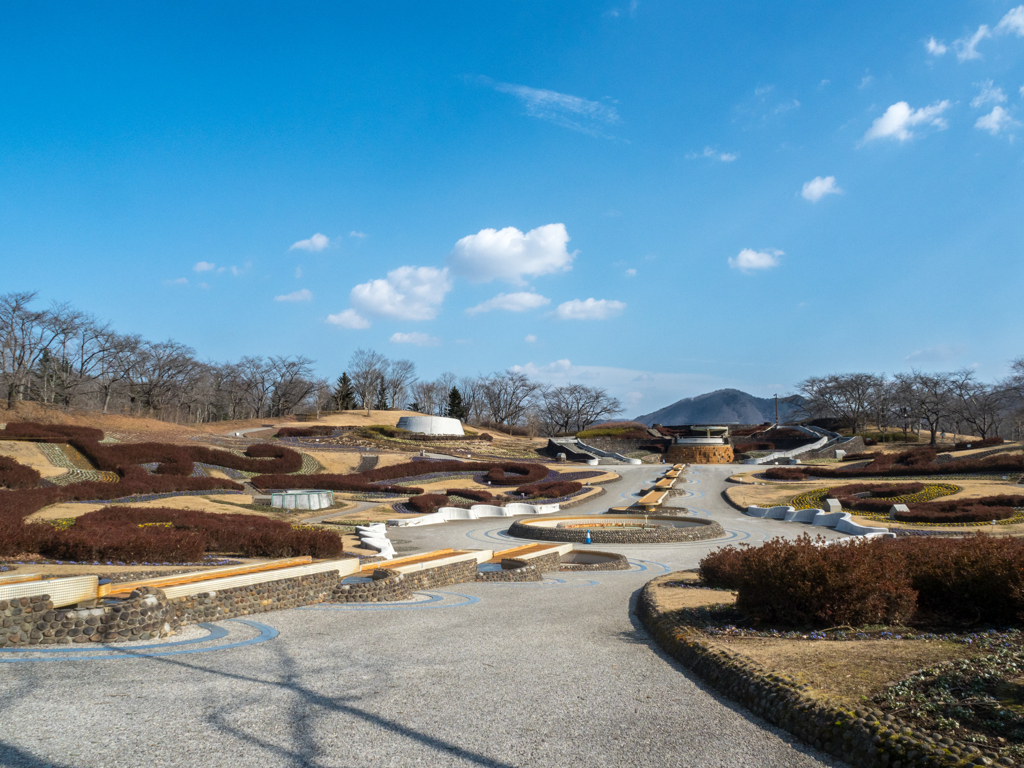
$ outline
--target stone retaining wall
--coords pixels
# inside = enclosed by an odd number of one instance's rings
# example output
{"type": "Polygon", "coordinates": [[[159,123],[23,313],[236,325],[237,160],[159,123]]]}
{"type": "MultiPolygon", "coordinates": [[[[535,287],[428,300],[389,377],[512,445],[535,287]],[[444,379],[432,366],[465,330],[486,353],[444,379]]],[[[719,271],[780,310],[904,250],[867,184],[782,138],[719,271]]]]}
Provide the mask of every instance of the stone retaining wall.
{"type": "Polygon", "coordinates": [[[170,602],[181,624],[215,621],[320,603],[328,599],[342,579],[337,571],[326,571],[298,577],[208,592],[172,599],[170,602]]]}
{"type": "Polygon", "coordinates": [[[839,444],[833,445],[825,449],[814,451],[810,451],[800,454],[796,457],[802,461],[806,460],[823,459],[835,459],[835,450],[842,450],[849,454],[864,453],[867,448],[862,437],[856,436],[850,440],[839,444]]]}
{"type": "Polygon", "coordinates": [[[618,553],[602,552],[598,552],[587,550],[588,553],[603,555],[611,558],[605,562],[589,563],[562,563],[560,571],[597,571],[620,570],[629,570],[630,566],[626,556],[618,553]]]}
{"type": "Polygon", "coordinates": [[[173,609],[159,591],[148,588],[142,588],[131,593],[129,597],[113,606],[85,609],[55,609],[47,594],[0,602],[0,647],[136,640],[147,640],[171,634],[181,625],[173,609]]]}
{"type": "Polygon", "coordinates": [[[506,583],[519,582],[537,582],[543,580],[542,573],[535,564],[535,561],[525,561],[513,559],[502,559],[503,571],[494,571],[476,572],[476,582],[502,582],[506,583]]]}
{"type": "Polygon", "coordinates": [[[733,450],[730,446],[672,445],[668,450],[666,457],[667,462],[671,464],[679,463],[696,464],[725,464],[734,462],[733,450]]]}
{"type": "Polygon", "coordinates": [[[338,583],[327,602],[335,603],[393,602],[410,599],[412,591],[403,574],[399,572],[381,568],[373,572],[372,581],[363,583],[348,584],[338,583]]]}
{"type": "Polygon", "coordinates": [[[425,590],[451,586],[455,584],[475,581],[478,570],[478,564],[476,560],[467,560],[411,573],[405,574],[405,580],[409,583],[411,591],[425,590]]]}
{"type": "Polygon", "coordinates": [[[644,587],[637,604],[637,615],[661,646],[688,669],[718,691],[775,726],[782,728],[808,744],[857,768],[908,768],[941,766],[960,767],[993,763],[991,759],[982,757],[979,747],[956,743],[945,744],[934,741],[930,736],[879,710],[866,708],[848,709],[823,703],[804,692],[808,688],[789,677],[771,673],[759,664],[731,651],[711,647],[697,630],[673,620],[671,613],[660,612],[653,591],[657,579],[644,587]]]}
{"type": "Polygon", "coordinates": [[[558,572],[561,567],[561,554],[557,551],[531,558],[525,561],[536,566],[539,572],[544,573],[551,573],[558,572]]]}
{"type": "MultiPolygon", "coordinates": [[[[595,528],[591,529],[591,542],[595,544],[630,544],[686,542],[724,537],[726,533],[717,521],[695,521],[696,525],[684,528],[628,529],[609,529],[595,528]]],[[[546,541],[585,543],[587,528],[550,528],[527,525],[518,521],[509,526],[509,535],[514,537],[546,541]]]]}

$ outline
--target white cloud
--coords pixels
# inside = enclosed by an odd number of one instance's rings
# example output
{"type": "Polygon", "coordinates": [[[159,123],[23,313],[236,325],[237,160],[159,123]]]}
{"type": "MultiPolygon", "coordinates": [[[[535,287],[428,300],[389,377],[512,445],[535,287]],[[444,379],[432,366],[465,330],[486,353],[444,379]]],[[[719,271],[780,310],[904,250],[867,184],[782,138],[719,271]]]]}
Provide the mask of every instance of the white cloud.
{"type": "Polygon", "coordinates": [[[1024,37],[1024,5],[1020,5],[1006,13],[997,25],[994,30],[996,34],[1014,34],[1019,37],[1024,37]]]}
{"type": "Polygon", "coordinates": [[[954,346],[940,344],[935,346],[917,350],[911,353],[904,358],[905,362],[914,364],[927,363],[942,363],[952,360],[966,351],[965,345],[952,345],[954,346]]]}
{"type": "Polygon", "coordinates": [[[625,275],[629,277],[633,277],[637,275],[637,270],[634,268],[630,268],[626,270],[625,271],[625,275]]]}
{"type": "Polygon", "coordinates": [[[537,340],[537,336],[532,334],[528,334],[525,338],[524,341],[527,343],[535,343],[537,340]]]}
{"type": "Polygon", "coordinates": [[[930,37],[925,45],[927,51],[930,55],[937,56],[942,56],[948,51],[948,47],[944,44],[933,37],[930,37]]]}
{"type": "Polygon", "coordinates": [[[203,282],[198,283],[198,287],[204,290],[208,290],[210,287],[209,283],[203,282]]]}
{"type": "Polygon", "coordinates": [[[493,81],[489,78],[481,77],[479,81],[499,92],[509,94],[517,98],[525,108],[526,114],[574,130],[590,135],[603,138],[614,138],[604,133],[604,127],[619,124],[621,120],[614,106],[608,104],[550,90],[532,88],[527,86],[493,81]]]}
{"type": "Polygon", "coordinates": [[[287,294],[276,296],[274,300],[280,302],[307,302],[312,300],[313,294],[307,289],[301,289],[294,292],[287,294]]]}
{"type": "Polygon", "coordinates": [[[775,249],[767,249],[763,251],[756,251],[752,249],[744,249],[734,258],[729,258],[728,263],[731,268],[747,272],[772,268],[779,265],[779,256],[784,255],[783,251],[775,249]]]}
{"type": "Polygon", "coordinates": [[[825,196],[833,194],[843,194],[845,191],[836,185],[836,181],[834,176],[822,177],[818,176],[812,180],[804,183],[802,189],[802,197],[805,199],[815,203],[825,196]]]}
{"type": "Polygon", "coordinates": [[[907,102],[903,101],[891,105],[882,116],[874,120],[872,125],[863,138],[863,142],[884,138],[893,138],[902,142],[914,137],[914,133],[909,128],[920,125],[930,125],[940,130],[944,129],[949,126],[940,115],[952,105],[947,99],[916,110],[911,109],[907,102]]]}
{"type": "Polygon", "coordinates": [[[361,239],[369,236],[365,233],[360,231],[352,230],[349,234],[350,237],[360,238],[361,239]]]}
{"type": "Polygon", "coordinates": [[[389,342],[397,344],[412,344],[418,346],[440,346],[440,340],[423,333],[417,332],[404,333],[396,332],[390,337],[389,342]]]}
{"type": "Polygon", "coordinates": [[[858,89],[865,89],[873,83],[874,79],[873,75],[865,75],[862,79],[858,86],[858,89]]]}
{"type": "Polygon", "coordinates": [[[979,118],[975,124],[975,128],[988,131],[994,136],[1012,127],[1019,125],[1017,121],[1013,120],[1008,111],[1000,106],[995,106],[990,113],[979,118]]]}
{"type": "Polygon", "coordinates": [[[979,88],[979,93],[971,102],[972,108],[979,108],[988,104],[995,104],[1007,102],[1007,98],[1000,87],[995,86],[993,80],[987,80],[980,83],[976,84],[979,88]]]}
{"type": "Polygon", "coordinates": [[[452,288],[447,268],[420,267],[404,266],[387,273],[387,277],[355,286],[350,292],[350,300],[355,309],[363,314],[380,315],[402,320],[430,320],[436,316],[446,294],[452,288]]]}
{"type": "Polygon", "coordinates": [[[299,249],[314,252],[318,252],[324,250],[329,244],[329,238],[320,233],[316,233],[311,237],[307,239],[298,241],[291,245],[289,250],[299,249]]]}
{"type": "Polygon", "coordinates": [[[339,313],[327,316],[327,322],[331,324],[350,329],[365,329],[370,327],[370,322],[361,316],[353,309],[347,309],[339,313]]]}
{"type": "Polygon", "coordinates": [[[982,24],[974,34],[970,36],[965,36],[955,41],[953,45],[956,50],[958,60],[962,62],[969,60],[982,59],[982,55],[976,50],[977,45],[983,40],[991,36],[988,25],[982,24]]]}
{"type": "Polygon", "coordinates": [[[577,252],[568,253],[566,245],[570,238],[563,223],[554,223],[535,228],[525,234],[514,227],[506,227],[500,230],[484,229],[477,234],[464,237],[457,242],[448,258],[452,271],[474,282],[489,282],[497,278],[515,285],[525,285],[524,276],[537,276],[568,271],[577,252]]]}
{"type": "Polygon", "coordinates": [[[303,273],[302,270],[302,266],[297,266],[295,272],[295,276],[296,280],[301,278],[303,273]]]}
{"type": "Polygon", "coordinates": [[[189,282],[187,278],[182,277],[177,279],[169,280],[165,280],[162,282],[166,285],[188,285],[189,282]]]}
{"type": "Polygon", "coordinates": [[[589,298],[583,301],[576,299],[559,304],[554,313],[555,318],[562,320],[601,320],[616,317],[626,308],[626,304],[621,301],[589,298]]]}
{"type": "Polygon", "coordinates": [[[710,158],[722,162],[732,162],[738,159],[738,153],[720,152],[707,145],[702,152],[691,152],[686,155],[686,159],[710,158]]]}
{"type": "Polygon", "coordinates": [[[528,292],[517,292],[508,294],[502,293],[476,306],[467,309],[466,313],[472,315],[493,310],[502,310],[514,312],[522,312],[550,304],[550,299],[536,293],[528,292]]]}
{"type": "Polygon", "coordinates": [[[216,264],[204,261],[200,261],[194,265],[193,270],[198,273],[215,270],[216,264]]]}
{"type": "Polygon", "coordinates": [[[248,262],[241,268],[234,266],[230,268],[232,275],[237,277],[242,275],[249,271],[252,266],[252,262],[248,262]]]}

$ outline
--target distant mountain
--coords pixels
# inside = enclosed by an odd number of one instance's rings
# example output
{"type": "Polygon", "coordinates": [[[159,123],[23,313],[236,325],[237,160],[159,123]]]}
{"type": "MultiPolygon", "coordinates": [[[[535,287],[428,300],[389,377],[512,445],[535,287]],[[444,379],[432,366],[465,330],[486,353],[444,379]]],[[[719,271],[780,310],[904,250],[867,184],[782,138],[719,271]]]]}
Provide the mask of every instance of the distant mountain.
{"type": "MultiPolygon", "coordinates": [[[[647,425],[660,424],[667,425],[701,424],[758,424],[775,421],[775,398],[760,398],[735,389],[724,389],[690,398],[685,398],[649,414],[638,416],[635,420],[647,425]]],[[[779,420],[783,423],[803,418],[798,407],[804,400],[800,395],[779,398],[779,420]]]]}

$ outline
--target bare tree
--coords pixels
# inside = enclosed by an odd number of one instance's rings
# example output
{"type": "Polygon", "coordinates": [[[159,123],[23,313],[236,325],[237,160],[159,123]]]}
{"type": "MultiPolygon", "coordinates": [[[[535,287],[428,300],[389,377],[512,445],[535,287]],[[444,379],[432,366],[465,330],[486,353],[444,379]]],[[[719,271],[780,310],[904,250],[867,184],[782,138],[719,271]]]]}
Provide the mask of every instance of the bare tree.
{"type": "MultiPolygon", "coordinates": [[[[997,432],[1007,404],[1007,390],[977,381],[973,370],[964,368],[954,373],[950,378],[951,410],[958,425],[967,425],[972,431],[983,439],[997,432]]],[[[961,431],[958,426],[957,432],[961,431]]]]}
{"type": "Polygon", "coordinates": [[[13,408],[16,402],[25,398],[35,370],[44,354],[49,355],[49,347],[61,325],[54,322],[50,312],[33,310],[30,306],[37,297],[37,292],[15,292],[0,295],[0,374],[7,391],[8,408],[13,408]]]}
{"type": "Polygon", "coordinates": [[[833,374],[821,377],[811,377],[798,384],[797,389],[806,399],[801,407],[812,417],[830,417],[845,422],[851,430],[851,434],[856,434],[863,425],[870,410],[871,396],[880,383],[880,376],[863,372],[850,374],[833,374]]]}
{"type": "Polygon", "coordinates": [[[527,375],[521,372],[510,369],[503,372],[491,374],[483,383],[483,396],[487,404],[491,418],[498,423],[512,426],[520,423],[527,411],[541,399],[546,388],[543,384],[531,381],[527,375]]]}
{"type": "Polygon", "coordinates": [[[403,359],[391,361],[384,376],[384,385],[388,400],[391,408],[404,408],[406,398],[409,388],[416,379],[415,365],[411,360],[403,359]]]}
{"type": "Polygon", "coordinates": [[[944,373],[928,374],[913,370],[911,376],[916,411],[927,425],[930,432],[930,439],[929,444],[933,446],[937,443],[937,434],[950,414],[952,404],[951,381],[951,374],[944,373]]]}
{"type": "Polygon", "coordinates": [[[360,400],[362,407],[366,409],[368,418],[373,404],[376,398],[388,367],[388,362],[385,356],[375,351],[360,348],[353,353],[348,366],[348,371],[352,381],[353,390],[360,400]]]}
{"type": "Polygon", "coordinates": [[[573,384],[550,388],[543,394],[543,403],[539,412],[544,428],[553,434],[582,431],[601,420],[621,412],[622,408],[619,399],[609,396],[604,388],[573,384]]]}
{"type": "Polygon", "coordinates": [[[313,392],[315,386],[312,376],[312,360],[303,356],[289,357],[270,357],[269,364],[271,383],[271,413],[278,416],[289,414],[313,392]]]}

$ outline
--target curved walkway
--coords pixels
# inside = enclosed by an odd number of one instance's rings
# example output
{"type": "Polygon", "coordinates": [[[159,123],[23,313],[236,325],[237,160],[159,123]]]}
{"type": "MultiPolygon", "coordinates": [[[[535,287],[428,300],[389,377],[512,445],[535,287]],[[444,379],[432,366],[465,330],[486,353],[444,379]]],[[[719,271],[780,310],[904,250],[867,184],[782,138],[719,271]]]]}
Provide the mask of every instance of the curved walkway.
{"type": "MultiPolygon", "coordinates": [[[[526,768],[616,766],[838,766],[704,688],[654,645],[629,610],[638,589],[657,573],[692,566],[720,541],[661,545],[603,545],[599,548],[626,553],[633,567],[629,571],[550,574],[540,585],[463,583],[442,592],[418,593],[412,600],[430,611],[382,605],[360,608],[321,606],[259,615],[259,621],[280,633],[273,641],[202,654],[104,661],[6,665],[0,678],[0,704],[7,727],[0,736],[0,764],[18,766],[210,765],[269,766],[482,766],[526,768]]],[[[795,536],[807,529],[804,525],[745,517],[720,498],[731,467],[689,468],[686,496],[671,501],[718,520],[735,540],[758,542],[775,535],[795,536]]],[[[506,520],[457,522],[401,532],[421,548],[509,545],[506,520]]],[[[659,474],[658,467],[616,467],[624,477],[595,502],[573,509],[573,514],[597,513],[626,499],[659,474]]]]}

